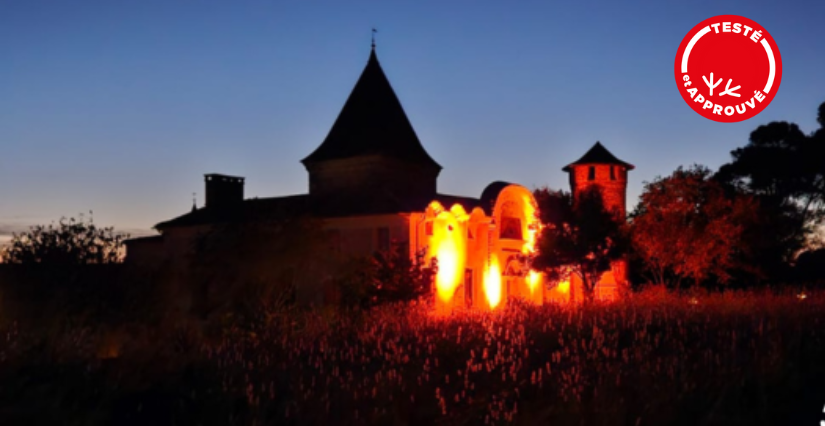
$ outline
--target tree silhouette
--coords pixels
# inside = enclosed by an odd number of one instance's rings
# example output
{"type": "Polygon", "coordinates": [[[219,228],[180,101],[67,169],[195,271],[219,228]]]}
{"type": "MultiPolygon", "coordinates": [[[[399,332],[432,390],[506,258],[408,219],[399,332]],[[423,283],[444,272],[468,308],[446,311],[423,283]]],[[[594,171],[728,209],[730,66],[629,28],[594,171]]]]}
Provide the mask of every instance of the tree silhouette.
{"type": "Polygon", "coordinates": [[[581,278],[586,298],[593,299],[595,287],[602,274],[611,269],[611,262],[620,258],[625,253],[626,245],[622,225],[613,213],[605,209],[601,192],[598,186],[594,186],[580,193],[575,199],[569,193],[541,188],[534,192],[537,203],[542,229],[536,245],[536,254],[530,259],[531,267],[545,273],[550,282],[558,282],[574,274],[581,278]]]}
{"type": "Polygon", "coordinates": [[[724,283],[731,278],[730,271],[736,264],[737,254],[747,249],[743,240],[744,231],[752,220],[755,204],[751,197],[741,195],[729,196],[719,183],[713,180],[709,169],[697,165],[688,169],[678,168],[671,176],[660,178],[646,184],[639,203],[632,216],[632,240],[635,252],[645,263],[653,282],[660,284],[678,284],[684,279],[692,279],[695,285],[713,275],[724,283]]]}
{"type": "Polygon", "coordinates": [[[434,257],[429,263],[425,261],[426,249],[418,250],[412,258],[409,253],[409,245],[405,243],[396,243],[391,245],[389,250],[376,252],[373,256],[373,290],[375,301],[382,302],[413,301],[421,298],[431,291],[434,277],[437,270],[437,262],[434,257]]]}
{"type": "Polygon", "coordinates": [[[2,257],[5,262],[15,264],[40,264],[56,266],[67,266],[87,264],[96,264],[117,263],[122,261],[124,253],[124,240],[128,238],[128,234],[116,233],[112,227],[99,227],[94,224],[91,217],[87,220],[81,215],[79,219],[71,218],[61,218],[57,224],[31,226],[28,231],[14,234],[10,243],[3,251],[2,257]]]}
{"type": "Polygon", "coordinates": [[[378,251],[369,256],[353,258],[340,269],[337,281],[341,294],[342,306],[368,308],[385,303],[399,302],[419,300],[431,293],[434,277],[437,272],[437,260],[433,258],[426,262],[426,249],[419,250],[411,257],[409,253],[409,244],[402,242],[394,242],[388,250],[378,251]]]}
{"type": "Polygon", "coordinates": [[[757,249],[751,263],[762,265],[771,270],[774,275],[798,253],[825,217],[825,125],[825,102],[818,107],[819,129],[809,135],[804,134],[795,123],[775,122],[760,126],[751,133],[748,145],[731,152],[732,161],[722,166],[716,176],[717,180],[723,183],[733,191],[743,191],[758,198],[760,222],[757,229],[750,233],[752,238],[750,244],[757,249]]]}

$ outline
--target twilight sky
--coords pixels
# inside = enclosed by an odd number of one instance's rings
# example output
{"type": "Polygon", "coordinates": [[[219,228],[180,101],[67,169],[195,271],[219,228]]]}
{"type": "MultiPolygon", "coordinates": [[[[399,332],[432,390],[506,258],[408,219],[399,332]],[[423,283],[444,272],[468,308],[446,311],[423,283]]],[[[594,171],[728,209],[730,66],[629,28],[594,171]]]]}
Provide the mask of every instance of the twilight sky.
{"type": "Polygon", "coordinates": [[[307,175],[300,161],[322,142],[366,63],[372,26],[377,27],[378,58],[426,149],[444,168],[439,179],[439,192],[476,196],[493,180],[568,188],[562,167],[580,156],[597,140],[637,169],[630,173],[629,208],[634,207],[643,182],[671,172],[678,166],[699,163],[715,168],[729,159],[729,151],[744,144],[754,128],[775,119],[797,122],[806,133],[815,130],[816,107],[825,100],[825,38],[821,30],[825,1],[661,1],[376,1],[178,0],[0,1],[0,243],[11,230],[93,210],[95,222],[138,234],[191,208],[193,191],[203,204],[203,173],[214,172],[246,176],[246,195],[263,197],[307,192],[307,175]],[[679,42],[696,23],[719,14],[741,14],[763,25],[777,41],[783,62],[783,77],[775,99],[762,114],[738,124],[711,122],[690,110],[678,93],[672,71],[679,42]]]}

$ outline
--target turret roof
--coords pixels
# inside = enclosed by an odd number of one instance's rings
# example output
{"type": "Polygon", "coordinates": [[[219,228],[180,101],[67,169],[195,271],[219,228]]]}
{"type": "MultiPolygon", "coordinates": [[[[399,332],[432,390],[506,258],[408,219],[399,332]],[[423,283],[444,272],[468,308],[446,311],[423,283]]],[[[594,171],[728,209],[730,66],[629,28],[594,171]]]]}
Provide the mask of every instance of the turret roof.
{"type": "Polygon", "coordinates": [[[597,141],[593,147],[584,154],[581,158],[574,162],[569,164],[563,168],[563,171],[567,172],[571,171],[572,166],[594,164],[606,164],[619,165],[631,170],[635,168],[633,165],[618,159],[599,142],[597,141]]]}
{"type": "Polygon", "coordinates": [[[327,160],[340,159],[366,155],[384,155],[434,167],[441,168],[426,151],[419,140],[398,99],[380,65],[373,47],[366,66],[325,140],[318,148],[302,161],[305,165],[327,160]]]}

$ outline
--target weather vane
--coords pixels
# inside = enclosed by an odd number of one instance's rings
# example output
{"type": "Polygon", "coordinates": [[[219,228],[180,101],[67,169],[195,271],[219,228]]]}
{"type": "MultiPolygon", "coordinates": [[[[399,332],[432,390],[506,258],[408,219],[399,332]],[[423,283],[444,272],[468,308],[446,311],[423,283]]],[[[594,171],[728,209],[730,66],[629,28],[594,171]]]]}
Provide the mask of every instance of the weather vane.
{"type": "Polygon", "coordinates": [[[371,31],[372,33],[372,41],[371,45],[373,50],[374,50],[376,45],[375,42],[375,34],[377,33],[377,29],[373,27],[371,31]]]}

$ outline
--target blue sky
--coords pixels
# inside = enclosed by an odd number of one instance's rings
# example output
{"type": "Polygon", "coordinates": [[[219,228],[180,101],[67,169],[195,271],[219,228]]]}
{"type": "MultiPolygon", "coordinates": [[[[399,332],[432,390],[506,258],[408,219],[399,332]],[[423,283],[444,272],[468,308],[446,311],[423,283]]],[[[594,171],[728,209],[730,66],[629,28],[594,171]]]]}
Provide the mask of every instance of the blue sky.
{"type": "Polygon", "coordinates": [[[308,176],[299,162],[323,140],[368,59],[371,27],[377,27],[378,57],[424,146],[444,168],[439,181],[440,192],[476,196],[494,179],[567,189],[567,178],[560,168],[579,157],[598,139],[620,158],[638,166],[630,175],[629,204],[632,209],[644,181],[672,172],[677,166],[698,163],[715,168],[729,159],[729,151],[746,143],[749,133],[759,125],[776,120],[796,121],[806,132],[814,131],[816,107],[825,100],[825,39],[821,31],[825,2],[713,1],[686,2],[544,1],[426,1],[404,2],[232,0],[227,1],[151,0],[51,1],[0,1],[0,233],[93,210],[96,222],[139,234],[158,222],[188,211],[195,191],[200,205],[203,201],[203,174],[213,172],[246,176],[246,196],[274,196],[306,192],[308,176]],[[780,48],[783,64],[782,83],[772,104],[756,118],[733,124],[712,122],[691,111],[680,97],[673,78],[674,55],[683,36],[698,22],[718,14],[738,14],[754,20],[769,30],[780,48]]]}

